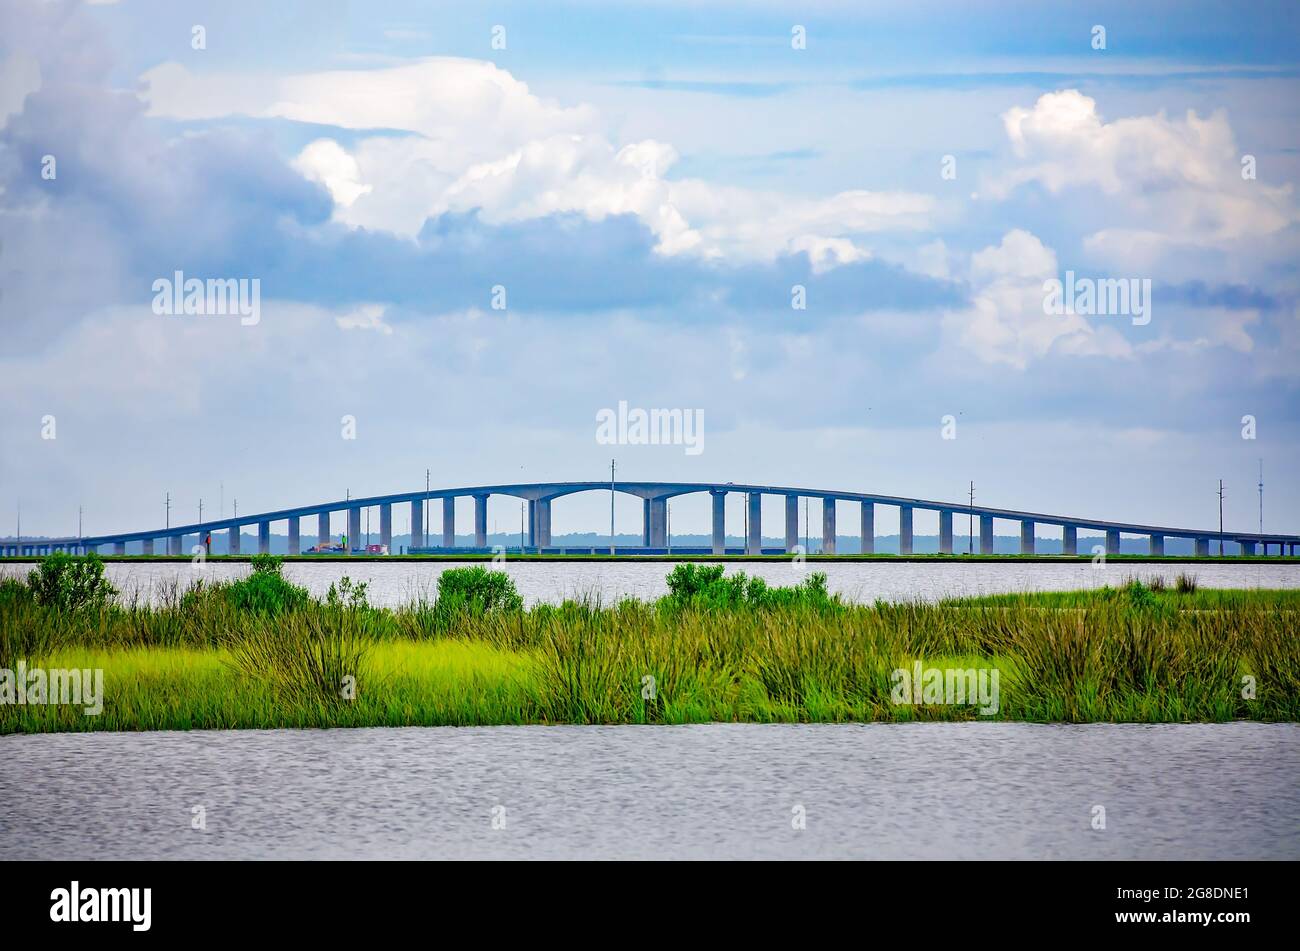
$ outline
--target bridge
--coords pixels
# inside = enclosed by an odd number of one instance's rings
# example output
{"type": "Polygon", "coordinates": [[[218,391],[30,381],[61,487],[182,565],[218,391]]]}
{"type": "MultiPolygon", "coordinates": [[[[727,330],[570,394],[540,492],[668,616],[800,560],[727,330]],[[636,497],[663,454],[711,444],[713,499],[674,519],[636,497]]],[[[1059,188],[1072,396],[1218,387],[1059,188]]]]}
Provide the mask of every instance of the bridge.
{"type": "Polygon", "coordinates": [[[527,501],[528,550],[555,551],[551,543],[551,507],[555,499],[587,491],[621,492],[643,499],[642,546],[617,550],[627,554],[667,550],[667,503],[670,498],[708,492],[712,502],[711,553],[725,554],[725,498],[730,492],[745,496],[748,522],[743,551],[749,554],[794,551],[799,543],[798,502],[805,497],[822,500],[822,552],[835,553],[838,503],[856,506],[863,553],[874,552],[876,506],[896,506],[899,516],[900,555],[912,554],[914,511],[938,512],[940,553],[953,553],[953,515],[979,517],[980,554],[992,554],[995,518],[1019,522],[1021,554],[1034,554],[1036,526],[1051,525],[1062,528],[1063,554],[1077,555],[1079,529],[1104,533],[1106,553],[1119,554],[1121,534],[1147,536],[1151,555],[1162,556],[1167,537],[1193,539],[1197,556],[1209,556],[1211,542],[1237,543],[1241,555],[1270,554],[1274,545],[1278,556],[1297,554],[1300,535],[1229,532],[1127,523],[847,491],[727,483],[593,482],[528,483],[436,489],[338,501],[135,532],[0,543],[0,555],[8,557],[46,554],[56,551],[83,553],[110,547],[112,554],[125,555],[128,543],[139,543],[139,554],[152,555],[159,539],[169,555],[180,556],[184,536],[228,531],[230,554],[240,553],[242,527],[256,525],[258,552],[269,552],[271,524],[286,522],[290,555],[301,553],[303,518],[317,517],[317,539],[329,542],[331,513],[346,511],[349,543],[361,536],[361,511],[371,507],[379,508],[380,543],[391,549],[393,506],[410,505],[411,547],[456,549],[455,502],[461,498],[473,498],[475,547],[487,551],[487,503],[490,495],[514,497],[527,501]],[[762,496],[784,498],[784,547],[777,549],[762,549],[762,496]],[[424,506],[442,500],[441,545],[427,545],[424,536],[424,506]]]}

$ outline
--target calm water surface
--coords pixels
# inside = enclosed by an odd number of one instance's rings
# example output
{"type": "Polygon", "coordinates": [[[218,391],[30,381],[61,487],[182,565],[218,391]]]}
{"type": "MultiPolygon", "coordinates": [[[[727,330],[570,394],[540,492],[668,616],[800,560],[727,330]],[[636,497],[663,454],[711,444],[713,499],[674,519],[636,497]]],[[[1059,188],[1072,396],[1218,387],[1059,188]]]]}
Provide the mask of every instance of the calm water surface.
{"type": "Polygon", "coordinates": [[[1171,858],[1300,858],[1300,726],[1271,724],[1062,726],[994,723],[434,728],[0,736],[0,756],[11,766],[0,772],[0,859],[293,858],[1171,858]],[[194,806],[205,807],[206,830],[191,828],[194,806]],[[1105,830],[1091,828],[1096,806],[1105,807],[1105,830]],[[803,809],[805,829],[792,828],[796,807],[803,809]]]}
{"type": "MultiPolygon", "coordinates": [[[[1300,587],[1300,564],[1183,564],[1179,565],[1010,563],[848,563],[804,564],[752,562],[728,565],[728,573],[740,570],[779,585],[795,584],[812,570],[826,572],[830,589],[857,601],[935,599],[952,596],[1039,590],[1064,590],[1123,584],[1128,578],[1161,576],[1170,582],[1182,572],[1193,576],[1205,587],[1300,587]]],[[[608,603],[627,596],[648,599],[666,594],[665,576],[674,566],[660,562],[508,562],[499,567],[511,575],[526,602],[557,601],[573,596],[596,595],[608,603]]],[[[343,575],[368,582],[370,603],[389,607],[405,604],[422,594],[433,595],[439,574],[458,563],[368,562],[341,563],[285,563],[284,574],[319,597],[343,575]]],[[[171,585],[187,586],[197,579],[240,578],[251,570],[246,564],[210,564],[198,569],[186,563],[111,563],[106,572],[120,591],[152,597],[171,585]]],[[[0,565],[0,575],[28,571],[30,566],[0,565]]]]}

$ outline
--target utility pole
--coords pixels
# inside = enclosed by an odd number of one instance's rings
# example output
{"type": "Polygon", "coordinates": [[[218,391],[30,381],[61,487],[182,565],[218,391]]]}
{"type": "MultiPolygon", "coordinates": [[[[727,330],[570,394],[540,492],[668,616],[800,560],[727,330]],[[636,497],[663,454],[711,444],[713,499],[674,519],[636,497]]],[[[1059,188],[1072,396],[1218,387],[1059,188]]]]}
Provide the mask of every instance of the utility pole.
{"type": "MultiPolygon", "coordinates": [[[[165,501],[165,527],[170,528],[170,493],[167,491],[165,501]]],[[[170,543],[169,545],[169,554],[170,552],[170,543]]]]}
{"type": "Polygon", "coordinates": [[[671,554],[671,541],[672,537],[671,530],[671,500],[665,502],[666,535],[668,554],[671,554]]]}
{"type": "Polygon", "coordinates": [[[615,556],[615,460],[611,458],[611,464],[610,468],[611,474],[610,489],[611,487],[610,522],[610,555],[615,556]]]}
{"type": "Polygon", "coordinates": [[[428,539],[429,531],[429,513],[430,501],[428,494],[430,487],[430,470],[426,467],[426,496],[423,507],[424,511],[424,536],[426,545],[430,544],[428,539]]]}
{"type": "Polygon", "coordinates": [[[83,537],[83,506],[79,504],[78,515],[78,548],[81,549],[81,540],[83,537]]]}
{"type": "Polygon", "coordinates": [[[1222,535],[1223,529],[1223,502],[1224,492],[1222,480],[1220,478],[1219,483],[1218,497],[1219,501],[1219,553],[1222,558],[1224,552],[1224,548],[1222,535]]]}
{"type": "Polygon", "coordinates": [[[973,514],[974,492],[973,479],[970,483],[970,509],[968,513],[968,555],[973,555],[973,514]]]}
{"type": "Polygon", "coordinates": [[[805,496],[804,517],[804,525],[805,529],[804,536],[804,548],[805,554],[810,554],[810,527],[809,504],[809,499],[805,496]]]}
{"type": "Polygon", "coordinates": [[[1262,457],[1259,462],[1259,481],[1258,485],[1259,497],[1259,533],[1263,535],[1263,487],[1262,457]]]}

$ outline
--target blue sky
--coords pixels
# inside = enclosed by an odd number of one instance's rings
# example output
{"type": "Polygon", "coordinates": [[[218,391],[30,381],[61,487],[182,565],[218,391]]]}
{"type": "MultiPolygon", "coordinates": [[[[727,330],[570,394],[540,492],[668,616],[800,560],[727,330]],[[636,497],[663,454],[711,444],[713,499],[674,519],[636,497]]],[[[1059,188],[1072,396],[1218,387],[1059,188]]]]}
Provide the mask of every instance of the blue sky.
{"type": "MultiPolygon", "coordinates": [[[[963,499],[970,479],[986,504],[1165,524],[1214,525],[1217,479],[1228,483],[1227,524],[1255,527],[1257,466],[1265,460],[1266,529],[1300,531],[1300,284],[1296,277],[1300,165],[1300,16],[1292,4],[1160,3],[796,4],[75,3],[17,0],[0,11],[0,374],[8,382],[0,422],[0,497],[30,533],[72,533],[82,504],[89,532],[159,523],[166,491],[189,516],[239,497],[241,512],[418,487],[428,466],[439,485],[600,477],[612,452],[595,440],[596,412],[619,404],[703,410],[706,451],[687,456],[679,445],[613,447],[627,478],[802,484],[943,499],[963,499]],[[181,269],[187,276],[260,280],[261,320],[160,317],[151,310],[152,281],[181,269]],[[1151,321],[1044,313],[1042,284],[1066,274],[1151,281],[1151,321]],[[343,416],[355,417],[357,439],[341,439],[343,416]],[[806,288],[807,309],[791,308],[793,286],[806,288]]],[[[602,526],[604,500],[577,496],[555,507],[555,533],[602,526]]],[[[707,499],[674,507],[674,530],[704,530],[707,499]]],[[[637,530],[639,505],[620,501],[619,530],[637,530]]],[[[515,503],[499,500],[492,517],[513,525],[515,503]]]]}

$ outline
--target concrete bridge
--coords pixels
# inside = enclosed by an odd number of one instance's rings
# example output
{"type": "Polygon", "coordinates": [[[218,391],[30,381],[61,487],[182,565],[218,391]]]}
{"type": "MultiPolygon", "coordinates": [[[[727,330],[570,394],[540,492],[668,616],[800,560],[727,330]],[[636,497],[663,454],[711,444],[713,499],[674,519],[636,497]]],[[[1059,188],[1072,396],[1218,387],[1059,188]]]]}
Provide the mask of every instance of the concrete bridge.
{"type": "MultiPolygon", "coordinates": [[[[914,511],[938,512],[940,553],[953,553],[953,516],[969,514],[979,519],[979,553],[992,554],[995,518],[1019,522],[1021,554],[1033,554],[1037,525],[1061,526],[1064,555],[1077,554],[1079,529],[1104,533],[1107,554],[1118,554],[1122,534],[1147,536],[1151,555],[1162,555],[1167,537],[1194,539],[1196,555],[1209,556],[1212,542],[1238,543],[1242,555],[1266,554],[1295,555],[1300,547],[1300,535],[1245,533],[1135,524],[865,493],[777,486],[709,483],[614,482],[612,489],[643,499],[643,545],[638,549],[621,549],[625,554],[667,548],[667,501],[673,497],[708,492],[712,502],[712,553],[725,553],[725,496],[732,492],[746,496],[748,530],[744,550],[751,554],[761,553],[762,497],[768,495],[784,498],[784,552],[792,551],[799,544],[798,504],[801,497],[823,500],[822,552],[835,553],[838,503],[849,503],[857,516],[864,554],[874,551],[875,509],[881,505],[899,509],[900,555],[912,553],[914,511]]],[[[487,550],[487,499],[494,495],[516,497],[528,502],[528,549],[551,550],[551,506],[555,499],[582,492],[611,490],[611,482],[554,482],[448,488],[344,500],[142,531],[83,537],[0,543],[0,556],[46,554],[53,551],[84,552],[111,547],[112,554],[125,555],[127,543],[140,543],[140,554],[154,554],[156,541],[161,541],[169,555],[181,555],[183,536],[228,531],[230,553],[239,553],[241,527],[257,525],[258,552],[269,551],[271,523],[286,522],[290,554],[301,553],[302,519],[317,516],[317,538],[330,540],[330,513],[346,511],[350,545],[361,536],[361,512],[368,507],[379,507],[381,544],[391,547],[393,506],[409,504],[412,548],[424,548],[424,505],[442,500],[441,545],[429,547],[455,548],[455,500],[473,497],[475,547],[487,550]]]]}

